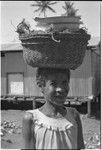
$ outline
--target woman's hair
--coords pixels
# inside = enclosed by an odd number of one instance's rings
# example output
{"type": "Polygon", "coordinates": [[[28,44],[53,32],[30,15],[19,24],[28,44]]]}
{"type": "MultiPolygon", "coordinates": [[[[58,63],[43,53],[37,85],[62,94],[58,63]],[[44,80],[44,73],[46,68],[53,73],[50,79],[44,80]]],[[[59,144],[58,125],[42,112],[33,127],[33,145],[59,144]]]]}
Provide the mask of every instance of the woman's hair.
{"type": "Polygon", "coordinates": [[[36,77],[37,85],[40,87],[45,86],[45,81],[48,75],[48,74],[59,73],[57,72],[66,73],[68,76],[68,80],[70,80],[70,70],[68,69],[54,68],[38,68],[36,73],[36,77]]]}

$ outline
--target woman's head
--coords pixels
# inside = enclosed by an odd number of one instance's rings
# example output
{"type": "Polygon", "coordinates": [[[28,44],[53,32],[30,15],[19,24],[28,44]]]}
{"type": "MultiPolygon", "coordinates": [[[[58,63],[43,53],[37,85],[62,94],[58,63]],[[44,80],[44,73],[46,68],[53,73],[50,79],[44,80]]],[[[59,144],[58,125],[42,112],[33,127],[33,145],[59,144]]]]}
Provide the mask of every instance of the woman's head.
{"type": "Polygon", "coordinates": [[[65,73],[66,74],[68,78],[68,83],[70,79],[70,70],[68,69],[52,68],[38,68],[37,70],[36,77],[37,85],[40,87],[45,86],[45,82],[47,78],[48,75],[59,73],[65,73]]]}
{"type": "Polygon", "coordinates": [[[46,100],[56,104],[58,105],[62,105],[65,101],[66,98],[69,91],[69,86],[70,74],[70,70],[66,69],[62,69],[46,68],[40,68],[37,71],[37,73],[36,77],[38,86],[41,87],[43,93],[46,100]]]}

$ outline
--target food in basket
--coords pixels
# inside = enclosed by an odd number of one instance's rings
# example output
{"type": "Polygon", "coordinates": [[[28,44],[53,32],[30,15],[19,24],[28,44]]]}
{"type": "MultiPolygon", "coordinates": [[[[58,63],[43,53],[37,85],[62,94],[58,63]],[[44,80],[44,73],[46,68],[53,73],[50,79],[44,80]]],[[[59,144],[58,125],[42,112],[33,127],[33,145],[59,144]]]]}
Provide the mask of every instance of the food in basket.
{"type": "MultiPolygon", "coordinates": [[[[80,28],[76,30],[69,29],[64,27],[65,28],[60,28],[62,29],[58,31],[54,30],[51,31],[47,30],[44,31],[40,30],[38,31],[36,30],[29,31],[29,28],[28,29],[29,32],[20,34],[18,28],[17,31],[19,34],[19,39],[21,40],[23,48],[23,53],[24,59],[28,65],[32,66],[33,67],[47,67],[66,68],[75,69],[81,65],[83,61],[85,54],[86,49],[88,42],[89,38],[90,40],[90,35],[88,34],[87,33],[86,29],[80,28]]],[[[23,24],[24,23],[21,24],[24,31],[25,24],[23,24]]]]}

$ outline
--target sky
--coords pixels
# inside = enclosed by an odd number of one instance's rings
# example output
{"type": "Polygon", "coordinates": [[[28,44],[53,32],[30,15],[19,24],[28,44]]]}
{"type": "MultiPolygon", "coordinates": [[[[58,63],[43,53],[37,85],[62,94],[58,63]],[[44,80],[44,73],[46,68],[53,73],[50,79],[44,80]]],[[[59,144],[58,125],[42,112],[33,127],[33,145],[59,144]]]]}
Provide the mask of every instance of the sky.
{"type": "MultiPolygon", "coordinates": [[[[32,29],[36,30],[35,29],[36,22],[34,20],[35,17],[39,17],[38,14],[39,13],[32,12],[37,8],[29,6],[35,2],[33,1],[1,1],[1,19],[0,17],[1,23],[1,43],[18,42],[18,35],[16,31],[16,28],[17,26],[22,20],[24,17],[30,24],[32,29]]],[[[100,35],[100,14],[100,1],[73,1],[74,3],[74,7],[77,9],[79,9],[77,13],[77,15],[79,15],[81,16],[81,20],[84,24],[82,25],[88,29],[88,33],[92,35],[90,36],[99,37],[100,35]]],[[[63,14],[64,14],[64,9],[61,7],[64,5],[64,1],[60,1],[55,5],[53,5],[53,9],[55,9],[56,13],[53,13],[49,11],[48,10],[47,15],[48,17],[55,16],[59,16],[63,14]]],[[[43,15],[39,16],[42,17],[43,17],[43,15]]]]}

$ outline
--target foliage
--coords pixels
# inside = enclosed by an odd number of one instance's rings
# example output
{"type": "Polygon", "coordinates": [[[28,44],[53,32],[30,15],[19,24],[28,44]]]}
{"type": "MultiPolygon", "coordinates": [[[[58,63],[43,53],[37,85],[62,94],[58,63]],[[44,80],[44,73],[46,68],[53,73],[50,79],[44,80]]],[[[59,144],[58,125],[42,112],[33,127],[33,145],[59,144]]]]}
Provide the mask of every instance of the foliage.
{"type": "Polygon", "coordinates": [[[22,21],[21,22],[21,23],[18,24],[16,32],[18,32],[21,36],[21,34],[25,33],[29,34],[30,32],[30,25],[25,19],[24,17],[22,21]]]}
{"type": "MultiPolygon", "coordinates": [[[[1,136],[5,136],[5,134],[9,133],[8,134],[13,134],[13,133],[21,134],[21,129],[22,129],[22,126],[19,125],[18,127],[14,122],[14,121],[6,121],[5,119],[1,124],[1,131],[0,134],[1,134],[1,136]]],[[[11,140],[10,141],[11,141],[11,140]]],[[[12,142],[11,143],[12,143],[12,142]]]]}
{"type": "Polygon", "coordinates": [[[100,141],[101,139],[99,134],[94,133],[94,135],[89,138],[87,142],[85,141],[84,140],[85,145],[85,149],[100,149],[101,145],[100,141]]]}
{"type": "Polygon", "coordinates": [[[33,13],[40,12],[39,15],[40,16],[42,12],[44,15],[44,17],[47,17],[46,12],[48,10],[53,11],[51,12],[55,13],[55,10],[50,6],[55,4],[58,2],[54,1],[35,1],[35,4],[31,4],[32,7],[37,7],[37,9],[33,11],[35,12],[33,13]]]}
{"type": "Polygon", "coordinates": [[[76,16],[76,11],[77,13],[78,9],[76,9],[72,6],[75,4],[70,1],[65,1],[65,6],[62,6],[65,11],[65,15],[64,13],[63,16],[76,16]]]}

